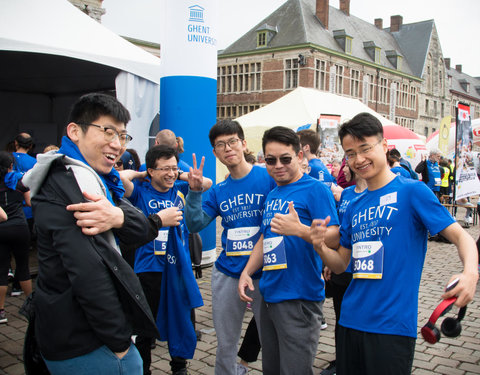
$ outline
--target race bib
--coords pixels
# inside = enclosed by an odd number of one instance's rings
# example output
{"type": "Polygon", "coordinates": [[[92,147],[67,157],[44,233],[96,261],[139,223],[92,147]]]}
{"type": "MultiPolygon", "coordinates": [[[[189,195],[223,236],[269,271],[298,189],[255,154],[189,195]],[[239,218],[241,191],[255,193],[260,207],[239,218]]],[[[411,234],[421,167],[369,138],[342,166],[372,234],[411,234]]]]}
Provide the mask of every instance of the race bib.
{"type": "Polygon", "coordinates": [[[154,255],[165,255],[166,253],[167,246],[168,240],[168,229],[161,229],[163,230],[159,230],[157,237],[154,241],[154,255]]]}
{"type": "Polygon", "coordinates": [[[178,209],[183,210],[185,205],[185,198],[183,193],[179,191],[177,191],[177,195],[173,204],[174,206],[180,208],[178,209]]]}
{"type": "Polygon", "coordinates": [[[435,178],[435,186],[440,186],[441,184],[441,179],[439,178],[435,178]]]}
{"type": "Polygon", "coordinates": [[[358,242],[353,245],[352,258],[352,268],[353,278],[372,279],[382,279],[383,273],[384,247],[382,241],[367,241],[365,242],[358,242]]]}
{"type": "Polygon", "coordinates": [[[258,240],[260,236],[260,227],[243,227],[239,228],[232,228],[227,231],[226,252],[226,256],[235,256],[250,255],[252,251],[254,246],[258,240]]]}
{"type": "Polygon", "coordinates": [[[263,271],[268,271],[272,270],[285,269],[287,268],[287,263],[286,258],[284,236],[275,237],[269,238],[263,240],[263,252],[264,258],[263,267],[263,271]]]}

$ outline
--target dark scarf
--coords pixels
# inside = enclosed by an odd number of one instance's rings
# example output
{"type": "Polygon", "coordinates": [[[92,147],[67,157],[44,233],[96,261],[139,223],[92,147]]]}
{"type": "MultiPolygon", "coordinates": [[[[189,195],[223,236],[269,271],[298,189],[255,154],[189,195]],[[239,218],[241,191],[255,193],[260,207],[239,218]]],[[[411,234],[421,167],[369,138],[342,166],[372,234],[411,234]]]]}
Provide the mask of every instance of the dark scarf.
{"type": "MultiPolygon", "coordinates": [[[[122,198],[125,192],[125,190],[119,176],[118,172],[113,167],[112,170],[107,174],[102,175],[97,173],[101,179],[103,183],[106,188],[107,196],[108,200],[113,204],[114,204],[111,193],[112,192],[114,196],[117,200],[122,198]]],[[[65,155],[81,162],[89,166],[90,166],[83,156],[75,143],[70,140],[67,136],[63,136],[61,146],[57,153],[65,155]]]]}

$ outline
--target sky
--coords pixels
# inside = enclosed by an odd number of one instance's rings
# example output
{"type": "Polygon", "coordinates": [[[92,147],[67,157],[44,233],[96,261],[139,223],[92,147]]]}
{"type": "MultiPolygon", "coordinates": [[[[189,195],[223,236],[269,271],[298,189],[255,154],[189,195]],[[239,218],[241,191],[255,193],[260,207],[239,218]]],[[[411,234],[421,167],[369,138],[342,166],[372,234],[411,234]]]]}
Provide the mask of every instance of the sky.
{"type": "MultiPolygon", "coordinates": [[[[480,0],[458,0],[454,2],[450,0],[405,0],[399,1],[377,0],[350,0],[350,14],[373,24],[375,18],[382,18],[384,27],[390,27],[390,15],[402,15],[404,24],[434,19],[442,48],[443,56],[451,59],[451,67],[461,63],[463,72],[471,76],[480,77],[480,48],[478,26],[480,19],[480,0]]],[[[161,1],[179,1],[177,0],[104,0],[103,5],[107,12],[102,18],[102,23],[117,34],[158,43],[160,39],[160,28],[158,24],[161,1]]],[[[287,0],[218,0],[219,9],[217,41],[219,50],[225,48],[236,40],[283,4],[287,0]]],[[[339,0],[330,0],[330,5],[339,8],[339,0]]]]}

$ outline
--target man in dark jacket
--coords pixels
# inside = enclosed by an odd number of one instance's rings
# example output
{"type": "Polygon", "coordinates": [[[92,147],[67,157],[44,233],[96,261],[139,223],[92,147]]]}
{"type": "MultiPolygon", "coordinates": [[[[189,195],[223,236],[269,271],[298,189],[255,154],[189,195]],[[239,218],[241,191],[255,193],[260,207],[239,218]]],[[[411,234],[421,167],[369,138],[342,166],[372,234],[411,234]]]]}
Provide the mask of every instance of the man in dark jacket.
{"type": "Polygon", "coordinates": [[[148,223],[144,215],[123,199],[124,190],[114,166],[131,138],[126,132],[126,124],[130,119],[128,111],[113,97],[101,94],[91,94],[81,97],[74,105],[61,147],[57,154],[48,153],[40,156],[36,165],[24,178],[24,183],[31,188],[33,209],[37,225],[39,267],[35,299],[35,331],[40,350],[51,374],[142,374],[142,360],[131,340],[131,335],[157,331],[149,308],[138,279],[120,254],[117,242],[130,243],[141,241],[147,234],[148,223]],[[91,206],[83,212],[78,210],[82,205],[91,206]]]}

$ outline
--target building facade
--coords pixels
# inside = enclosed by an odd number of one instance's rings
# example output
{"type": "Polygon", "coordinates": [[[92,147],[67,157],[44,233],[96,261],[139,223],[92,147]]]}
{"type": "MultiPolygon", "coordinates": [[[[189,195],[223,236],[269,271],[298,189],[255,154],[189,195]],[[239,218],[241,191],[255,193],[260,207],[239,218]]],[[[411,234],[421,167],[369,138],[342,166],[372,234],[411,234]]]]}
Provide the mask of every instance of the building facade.
{"type": "Polygon", "coordinates": [[[309,87],[359,99],[376,111],[395,122],[420,134],[427,136],[437,129],[442,117],[450,114],[450,101],[442,52],[433,20],[404,26],[402,16],[391,16],[390,28],[383,28],[383,19],[377,19],[371,24],[350,14],[350,0],[340,0],[340,9],[331,7],[328,0],[289,0],[264,20],[219,54],[218,59],[218,74],[217,117],[222,118],[235,118],[270,103],[299,86],[309,87]]]}
{"type": "Polygon", "coordinates": [[[450,91],[451,100],[450,105],[450,110],[453,116],[455,116],[455,109],[458,102],[466,104],[470,106],[471,119],[476,119],[480,118],[480,77],[472,77],[462,72],[462,65],[457,64],[454,68],[450,66],[451,62],[450,58],[446,58],[445,61],[446,65],[447,81],[450,91]]]}

